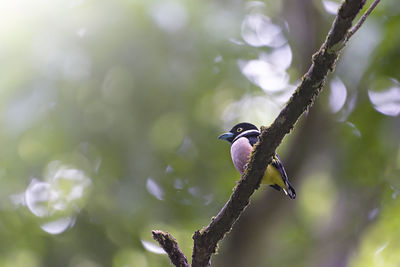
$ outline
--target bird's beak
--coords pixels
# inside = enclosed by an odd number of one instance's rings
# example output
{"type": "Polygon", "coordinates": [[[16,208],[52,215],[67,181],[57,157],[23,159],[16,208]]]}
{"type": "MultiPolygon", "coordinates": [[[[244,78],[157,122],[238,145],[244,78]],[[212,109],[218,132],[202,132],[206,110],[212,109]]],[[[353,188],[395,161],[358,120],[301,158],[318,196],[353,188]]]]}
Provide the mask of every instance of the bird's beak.
{"type": "Polygon", "coordinates": [[[225,133],[219,136],[218,139],[225,140],[229,142],[233,141],[232,140],[232,136],[233,138],[234,134],[230,132],[226,132],[228,133],[225,133]]]}

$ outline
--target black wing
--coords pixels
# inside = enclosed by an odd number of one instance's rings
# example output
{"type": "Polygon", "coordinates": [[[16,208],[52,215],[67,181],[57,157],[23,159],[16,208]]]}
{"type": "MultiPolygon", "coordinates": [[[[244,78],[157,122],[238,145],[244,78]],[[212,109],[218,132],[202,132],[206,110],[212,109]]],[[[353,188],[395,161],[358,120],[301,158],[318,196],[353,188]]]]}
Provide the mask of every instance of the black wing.
{"type": "MultiPolygon", "coordinates": [[[[288,180],[287,175],[282,163],[281,162],[279,157],[275,154],[273,157],[271,164],[279,171],[285,184],[286,184],[287,189],[286,189],[288,196],[292,199],[296,198],[296,194],[295,190],[288,180]]],[[[273,185],[272,187],[278,190],[280,190],[280,187],[276,185],[273,185]]]]}

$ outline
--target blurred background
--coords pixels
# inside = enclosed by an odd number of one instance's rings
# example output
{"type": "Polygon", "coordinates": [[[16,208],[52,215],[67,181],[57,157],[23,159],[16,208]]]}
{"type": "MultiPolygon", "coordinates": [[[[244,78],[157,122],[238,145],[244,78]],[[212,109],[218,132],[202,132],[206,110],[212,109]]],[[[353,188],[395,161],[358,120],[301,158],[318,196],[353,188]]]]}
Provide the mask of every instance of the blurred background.
{"type": "MultiPolygon", "coordinates": [[[[55,266],[78,267],[169,266],[169,259],[152,239],[151,229],[160,229],[173,234],[186,254],[190,258],[193,232],[205,226],[228,199],[239,176],[231,162],[228,143],[218,140],[217,136],[239,122],[246,121],[259,125],[269,125],[289,98],[310,64],[312,55],[323,42],[337,11],[338,2],[329,0],[269,1],[113,0],[2,0],[0,4],[0,198],[0,266],[24,267],[55,266]]],[[[297,193],[297,199],[293,201],[268,187],[259,188],[251,203],[212,259],[213,266],[400,266],[400,118],[400,7],[396,0],[384,0],[349,43],[316,103],[284,140],[278,150],[297,193]]]]}

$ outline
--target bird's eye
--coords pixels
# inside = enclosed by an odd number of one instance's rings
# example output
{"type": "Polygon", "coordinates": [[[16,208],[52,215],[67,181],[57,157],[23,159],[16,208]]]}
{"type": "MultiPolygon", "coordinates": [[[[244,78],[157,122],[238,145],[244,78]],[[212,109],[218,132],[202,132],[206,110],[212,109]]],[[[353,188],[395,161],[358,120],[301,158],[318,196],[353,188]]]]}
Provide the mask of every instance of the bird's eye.
{"type": "Polygon", "coordinates": [[[240,128],[237,129],[237,131],[238,133],[242,131],[244,129],[240,127],[240,128]]]}

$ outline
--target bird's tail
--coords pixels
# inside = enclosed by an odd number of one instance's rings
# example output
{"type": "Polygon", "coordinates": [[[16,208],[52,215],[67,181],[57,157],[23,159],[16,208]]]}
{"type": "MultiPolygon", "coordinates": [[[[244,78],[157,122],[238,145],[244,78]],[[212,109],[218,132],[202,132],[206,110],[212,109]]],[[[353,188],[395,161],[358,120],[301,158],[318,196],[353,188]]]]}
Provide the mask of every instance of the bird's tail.
{"type": "Polygon", "coordinates": [[[291,199],[295,199],[296,198],[296,194],[295,190],[288,180],[285,181],[286,185],[286,189],[285,187],[283,190],[287,196],[288,195],[291,199]]]}

